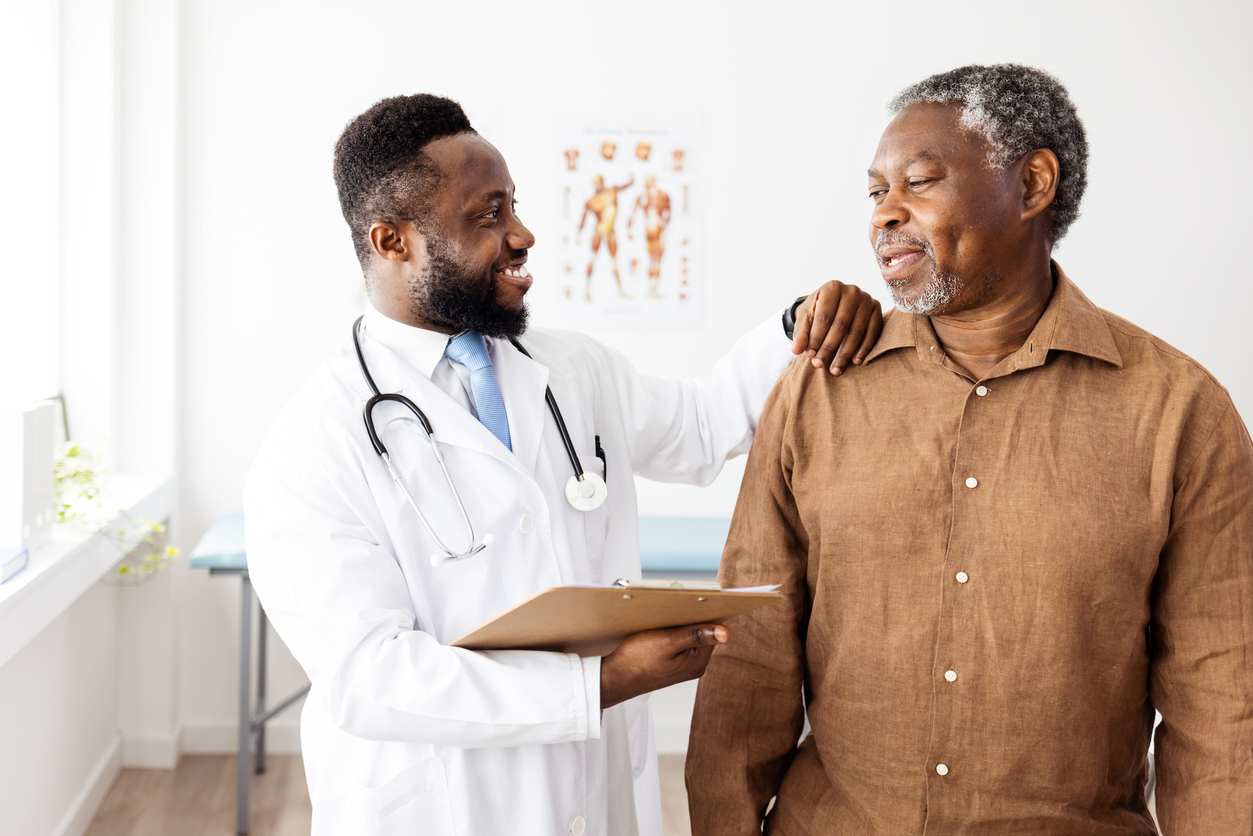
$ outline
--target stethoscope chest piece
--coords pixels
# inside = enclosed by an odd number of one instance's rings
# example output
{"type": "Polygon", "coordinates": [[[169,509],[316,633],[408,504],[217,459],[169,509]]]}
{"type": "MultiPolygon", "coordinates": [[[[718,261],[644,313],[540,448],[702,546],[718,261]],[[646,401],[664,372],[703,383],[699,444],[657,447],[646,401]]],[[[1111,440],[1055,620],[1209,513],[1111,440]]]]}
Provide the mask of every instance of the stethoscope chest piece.
{"type": "Polygon", "coordinates": [[[571,506],[577,510],[584,511],[592,511],[601,507],[607,499],[607,485],[601,477],[589,472],[584,472],[582,481],[578,476],[571,476],[565,486],[565,495],[571,506]]]}

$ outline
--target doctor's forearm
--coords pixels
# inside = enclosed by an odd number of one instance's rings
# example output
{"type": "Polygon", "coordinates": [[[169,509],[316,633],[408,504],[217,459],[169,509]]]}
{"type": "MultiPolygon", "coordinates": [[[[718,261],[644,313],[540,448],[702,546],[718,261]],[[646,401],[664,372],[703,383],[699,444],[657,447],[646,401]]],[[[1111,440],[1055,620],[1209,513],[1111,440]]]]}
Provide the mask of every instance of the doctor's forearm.
{"type": "Polygon", "coordinates": [[[599,716],[594,687],[589,689],[582,661],[574,655],[528,651],[458,652],[454,664],[390,665],[388,658],[377,658],[369,674],[362,667],[350,674],[332,675],[347,686],[327,697],[335,726],[357,737],[383,742],[395,741],[469,748],[498,748],[579,741],[599,736],[599,716]]]}
{"type": "Polygon", "coordinates": [[[727,460],[748,451],[763,404],[778,378],[794,359],[777,311],[738,341],[731,351],[716,364],[711,377],[682,380],[638,376],[630,368],[617,368],[619,397],[626,408],[627,425],[636,429],[629,440],[633,470],[639,475],[659,481],[706,485],[714,480],[727,460]]]}

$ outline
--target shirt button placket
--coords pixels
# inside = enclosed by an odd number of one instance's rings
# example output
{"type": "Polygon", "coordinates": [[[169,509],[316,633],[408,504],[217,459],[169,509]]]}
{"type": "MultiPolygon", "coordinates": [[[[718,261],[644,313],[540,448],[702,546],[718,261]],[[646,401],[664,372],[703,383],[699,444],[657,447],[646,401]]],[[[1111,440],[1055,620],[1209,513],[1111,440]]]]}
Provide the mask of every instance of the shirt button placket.
{"type": "MultiPolygon", "coordinates": [[[[943,673],[944,680],[948,683],[956,683],[958,675],[955,669],[950,668],[943,673]]],[[[964,479],[964,486],[969,490],[973,490],[978,487],[979,481],[975,476],[971,475],[964,479]]],[[[935,771],[938,776],[943,777],[949,775],[949,767],[946,763],[940,762],[935,765],[935,771]]],[[[969,580],[968,574],[964,571],[957,571],[954,576],[955,580],[960,584],[966,584],[969,580]]],[[[984,385],[978,385],[974,392],[981,398],[987,395],[989,390],[984,385]]],[[[956,693],[952,696],[956,698],[956,693]]]]}
{"type": "MultiPolygon", "coordinates": [[[[954,531],[963,532],[965,515],[972,512],[956,493],[953,497],[954,531]]],[[[969,440],[972,449],[978,449],[978,431],[981,421],[977,419],[970,423],[969,427],[963,426],[963,430],[969,429],[970,439],[965,431],[959,433],[959,443],[964,446],[969,440]]],[[[956,686],[959,676],[955,667],[949,667],[941,674],[945,682],[956,686]]],[[[969,474],[961,480],[967,491],[972,491],[980,486],[979,478],[969,474]]],[[[935,774],[941,778],[949,775],[950,765],[944,762],[936,762],[934,766],[935,774]]],[[[954,546],[953,554],[965,553],[968,545],[960,535],[956,542],[950,542],[950,546],[954,546]]],[[[960,585],[966,585],[971,579],[966,571],[959,571],[950,576],[960,585]]],[[[969,604],[969,598],[962,597],[949,599],[946,606],[960,608],[969,604]]],[[[987,386],[978,383],[972,392],[980,399],[984,398],[991,392],[987,386]]],[[[941,732],[932,739],[941,748],[945,748],[945,739],[949,737],[949,732],[941,732]]],[[[943,700],[947,703],[960,698],[960,692],[954,690],[943,700]]],[[[941,652],[945,652],[949,640],[957,636],[946,636],[941,639],[941,652]]],[[[959,470],[978,462],[973,460],[965,463],[957,462],[959,470]]],[[[973,409],[973,403],[967,403],[966,410],[973,409]]],[[[984,412],[977,409],[976,414],[984,412]]]]}

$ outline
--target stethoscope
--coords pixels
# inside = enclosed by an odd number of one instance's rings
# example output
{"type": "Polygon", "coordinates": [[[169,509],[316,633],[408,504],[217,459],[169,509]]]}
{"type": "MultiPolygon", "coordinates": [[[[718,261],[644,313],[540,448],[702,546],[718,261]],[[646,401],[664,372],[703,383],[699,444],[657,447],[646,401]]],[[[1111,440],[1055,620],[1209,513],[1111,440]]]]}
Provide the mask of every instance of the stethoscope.
{"type": "MultiPolygon", "coordinates": [[[[398,393],[380,393],[369,371],[360,346],[358,332],[363,316],[354,321],[352,332],[354,345],[362,373],[373,394],[364,407],[364,423],[373,446],[431,538],[442,551],[431,556],[431,564],[437,567],[448,561],[462,560],[479,553],[495,542],[495,537],[488,532],[477,544],[472,523],[447,467],[429,421],[422,410],[408,398],[398,393]],[[402,480],[376,430],[372,416],[373,408],[384,401],[392,401],[407,407],[418,420],[429,442],[459,509],[469,534],[469,548],[461,553],[450,549],[435,532],[402,480]]],[[[574,473],[565,486],[565,495],[571,506],[580,511],[592,511],[601,507],[607,499],[607,485],[601,477],[583,470],[558,406],[550,388],[546,387],[546,402],[553,416],[574,473]]],[[[510,338],[512,345],[526,357],[533,359],[517,340],[510,338]]],[[[605,460],[597,437],[597,455],[605,460]]]]}

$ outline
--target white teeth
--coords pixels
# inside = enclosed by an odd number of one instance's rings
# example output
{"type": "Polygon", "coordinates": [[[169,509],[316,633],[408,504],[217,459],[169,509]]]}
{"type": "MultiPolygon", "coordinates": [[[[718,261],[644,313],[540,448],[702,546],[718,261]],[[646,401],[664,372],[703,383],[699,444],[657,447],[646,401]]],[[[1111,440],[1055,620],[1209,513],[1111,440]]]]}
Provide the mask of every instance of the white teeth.
{"type": "Polygon", "coordinates": [[[531,273],[523,266],[519,266],[517,267],[511,267],[501,271],[499,271],[510,277],[521,279],[529,278],[531,273]]]}
{"type": "Polygon", "coordinates": [[[914,252],[901,255],[893,256],[889,257],[884,260],[884,266],[891,267],[897,265],[906,258],[915,254],[914,252]]]}

